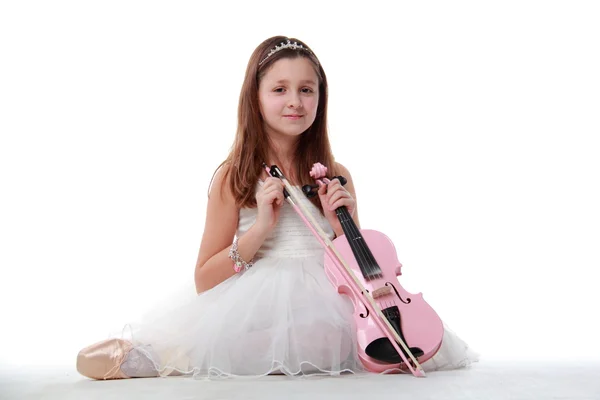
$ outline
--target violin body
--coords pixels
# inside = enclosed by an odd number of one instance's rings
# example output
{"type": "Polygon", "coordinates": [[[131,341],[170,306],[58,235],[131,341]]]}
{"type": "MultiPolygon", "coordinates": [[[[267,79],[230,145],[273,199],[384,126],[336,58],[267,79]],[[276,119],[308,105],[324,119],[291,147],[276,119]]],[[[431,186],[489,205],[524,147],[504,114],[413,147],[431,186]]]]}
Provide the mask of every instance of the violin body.
{"type": "MultiPolygon", "coordinates": [[[[346,207],[342,206],[335,210],[344,234],[332,241],[318,228],[318,223],[310,218],[310,213],[292,199],[294,190],[277,166],[268,167],[262,163],[268,174],[283,180],[285,186],[284,195],[325,248],[324,267],[326,275],[338,292],[349,297],[355,307],[353,314],[357,336],[358,356],[366,369],[373,372],[410,371],[416,376],[425,376],[420,364],[434,356],[441,346],[444,333],[443,323],[437,314],[423,298],[421,293],[411,294],[401,287],[398,280],[402,266],[398,259],[395,247],[390,239],[382,233],[374,230],[359,229],[346,207]]],[[[330,180],[326,177],[327,167],[315,162],[310,174],[319,185],[303,185],[302,190],[307,197],[315,197],[319,186],[328,184],[330,180]]],[[[340,176],[335,178],[345,185],[346,179],[340,176]]]]}
{"type": "MultiPolygon", "coordinates": [[[[435,311],[423,298],[422,293],[414,294],[409,293],[401,287],[397,278],[401,273],[402,266],[397,257],[396,250],[391,240],[384,234],[375,230],[361,229],[359,234],[365,241],[381,272],[374,278],[365,279],[364,267],[361,269],[345,234],[332,241],[336,248],[363,286],[373,297],[392,325],[420,363],[432,358],[441,346],[444,332],[443,323],[435,311]]],[[[361,298],[351,290],[346,273],[338,267],[327,253],[324,260],[325,271],[328,278],[341,294],[348,295],[354,306],[354,319],[356,324],[358,345],[358,356],[367,370],[378,373],[397,368],[407,369],[402,360],[382,331],[375,322],[376,315],[370,315],[361,298]]]]}

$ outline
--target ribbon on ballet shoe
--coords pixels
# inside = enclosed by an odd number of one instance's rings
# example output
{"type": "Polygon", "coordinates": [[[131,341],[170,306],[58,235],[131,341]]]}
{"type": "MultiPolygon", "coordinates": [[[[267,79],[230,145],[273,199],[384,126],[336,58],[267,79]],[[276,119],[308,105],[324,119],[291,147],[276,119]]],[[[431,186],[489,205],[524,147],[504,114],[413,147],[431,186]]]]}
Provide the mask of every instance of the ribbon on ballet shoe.
{"type": "Polygon", "coordinates": [[[132,343],[121,339],[109,339],[94,344],[85,348],[79,352],[77,359],[77,369],[79,373],[87,377],[98,380],[119,379],[131,378],[121,370],[121,365],[132,348],[132,343]]]}

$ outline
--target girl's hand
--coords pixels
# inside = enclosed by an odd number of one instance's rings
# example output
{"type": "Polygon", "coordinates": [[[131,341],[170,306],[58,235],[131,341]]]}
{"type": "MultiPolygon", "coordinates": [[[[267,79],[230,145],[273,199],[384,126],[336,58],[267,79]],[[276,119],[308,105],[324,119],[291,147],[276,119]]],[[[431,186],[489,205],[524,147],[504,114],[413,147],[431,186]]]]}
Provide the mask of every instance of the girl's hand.
{"type": "Polygon", "coordinates": [[[343,187],[338,179],[334,179],[326,185],[319,182],[320,188],[319,186],[318,194],[323,207],[324,215],[327,219],[338,237],[344,234],[343,230],[335,211],[338,207],[346,206],[351,216],[353,216],[356,208],[356,201],[347,190],[343,187]]]}
{"type": "Polygon", "coordinates": [[[284,200],[283,189],[283,184],[279,178],[270,177],[265,180],[263,185],[256,194],[256,198],[258,211],[257,217],[255,225],[266,233],[268,233],[276,226],[284,200]]]}

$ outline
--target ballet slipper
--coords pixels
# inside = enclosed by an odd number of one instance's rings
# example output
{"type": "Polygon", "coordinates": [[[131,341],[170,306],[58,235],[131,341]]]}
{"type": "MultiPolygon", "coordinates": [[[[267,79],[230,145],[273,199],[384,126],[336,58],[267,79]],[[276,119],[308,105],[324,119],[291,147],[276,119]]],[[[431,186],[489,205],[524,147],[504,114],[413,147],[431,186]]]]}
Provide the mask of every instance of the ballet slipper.
{"type": "Polygon", "coordinates": [[[121,370],[121,366],[126,359],[133,347],[131,343],[121,339],[109,339],[94,344],[83,349],[79,353],[77,357],[77,371],[84,376],[89,378],[99,380],[131,378],[121,370]]]}

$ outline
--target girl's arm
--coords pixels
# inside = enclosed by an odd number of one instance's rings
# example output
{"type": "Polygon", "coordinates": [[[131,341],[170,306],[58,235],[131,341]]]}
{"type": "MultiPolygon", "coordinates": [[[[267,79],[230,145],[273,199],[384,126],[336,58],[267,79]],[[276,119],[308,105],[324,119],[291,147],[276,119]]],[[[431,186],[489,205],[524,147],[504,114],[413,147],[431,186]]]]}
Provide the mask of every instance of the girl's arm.
{"type": "MultiPolygon", "coordinates": [[[[234,275],[233,262],[228,256],[237,229],[239,214],[239,210],[229,187],[224,178],[225,172],[225,166],[216,173],[208,200],[205,226],[195,270],[195,282],[197,294],[210,289],[234,275]]],[[[238,251],[243,260],[249,262],[254,256],[268,235],[268,231],[255,225],[238,240],[238,251]]]]}

